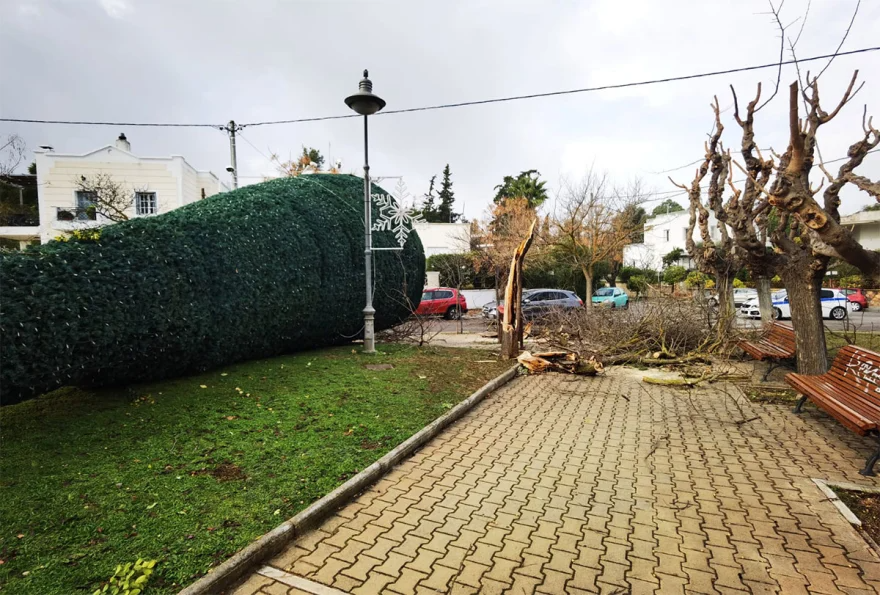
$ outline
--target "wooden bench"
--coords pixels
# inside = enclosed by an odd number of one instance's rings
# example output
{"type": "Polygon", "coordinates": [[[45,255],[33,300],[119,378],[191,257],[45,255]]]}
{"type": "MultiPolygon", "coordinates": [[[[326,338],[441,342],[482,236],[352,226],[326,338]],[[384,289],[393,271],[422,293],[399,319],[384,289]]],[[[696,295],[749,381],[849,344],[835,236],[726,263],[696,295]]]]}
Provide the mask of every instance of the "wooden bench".
{"type": "MultiPolygon", "coordinates": [[[[794,373],[787,374],[784,380],[802,396],[793,412],[800,413],[804,402],[809,399],[848,429],[862,436],[871,436],[880,443],[880,354],[855,346],[850,345],[842,348],[834,359],[830,371],[821,375],[805,375],[794,373]]],[[[860,473],[867,476],[875,475],[873,468],[880,457],[880,445],[877,450],[869,457],[860,473]]]]}
{"type": "Polygon", "coordinates": [[[739,340],[736,345],[758,361],[771,360],[771,364],[764,375],[762,380],[766,381],[772,370],[791,361],[795,356],[796,351],[795,342],[795,334],[793,329],[777,322],[769,324],[768,331],[761,339],[754,341],[739,340]]]}

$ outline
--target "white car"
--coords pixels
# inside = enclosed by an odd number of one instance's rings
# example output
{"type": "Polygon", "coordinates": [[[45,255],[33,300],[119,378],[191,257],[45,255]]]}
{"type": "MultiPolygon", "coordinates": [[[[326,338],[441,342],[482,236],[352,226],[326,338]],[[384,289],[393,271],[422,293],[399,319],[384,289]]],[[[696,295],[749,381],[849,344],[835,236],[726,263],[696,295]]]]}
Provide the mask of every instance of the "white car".
{"type": "MultiPolygon", "coordinates": [[[[821,289],[820,301],[823,318],[829,318],[835,320],[842,320],[846,318],[849,306],[848,299],[842,291],[835,289],[821,289]]],[[[786,289],[772,294],[773,318],[777,320],[785,318],[791,318],[790,306],[786,289]]],[[[751,318],[760,318],[760,312],[757,298],[745,302],[740,310],[740,315],[751,318]]]]}

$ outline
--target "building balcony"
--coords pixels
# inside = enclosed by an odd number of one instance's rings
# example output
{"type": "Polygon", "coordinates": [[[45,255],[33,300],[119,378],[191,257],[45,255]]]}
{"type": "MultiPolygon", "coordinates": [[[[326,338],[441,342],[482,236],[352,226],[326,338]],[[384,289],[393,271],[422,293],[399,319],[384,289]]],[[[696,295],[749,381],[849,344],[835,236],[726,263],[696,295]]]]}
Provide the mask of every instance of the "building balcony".
{"type": "Polygon", "coordinates": [[[35,213],[30,213],[25,212],[21,213],[0,213],[0,227],[39,227],[39,216],[35,213]]]}

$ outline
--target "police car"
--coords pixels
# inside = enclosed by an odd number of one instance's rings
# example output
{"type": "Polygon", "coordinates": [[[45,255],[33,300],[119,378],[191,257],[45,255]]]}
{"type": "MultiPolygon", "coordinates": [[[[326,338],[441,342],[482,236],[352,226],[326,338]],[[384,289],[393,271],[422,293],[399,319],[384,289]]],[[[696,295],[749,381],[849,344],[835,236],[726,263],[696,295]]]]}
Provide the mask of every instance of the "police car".
{"type": "MultiPolygon", "coordinates": [[[[844,293],[836,289],[822,289],[820,295],[820,301],[823,318],[829,318],[835,320],[842,320],[846,318],[849,306],[848,299],[844,293]]],[[[786,289],[772,294],[773,318],[777,320],[791,317],[790,306],[786,289]]],[[[740,315],[751,318],[760,318],[760,312],[757,298],[745,302],[740,310],[740,315]]]]}

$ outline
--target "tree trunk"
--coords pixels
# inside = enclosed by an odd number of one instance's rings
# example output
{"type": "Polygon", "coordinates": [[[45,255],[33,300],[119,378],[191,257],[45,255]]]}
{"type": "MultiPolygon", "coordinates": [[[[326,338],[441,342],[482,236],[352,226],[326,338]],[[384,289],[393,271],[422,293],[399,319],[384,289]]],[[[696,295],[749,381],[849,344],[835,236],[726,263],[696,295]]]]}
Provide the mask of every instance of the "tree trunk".
{"type": "Polygon", "coordinates": [[[786,287],[792,318],[792,325],[795,330],[798,372],[802,374],[818,375],[827,372],[828,366],[826,344],[820,301],[821,280],[814,277],[809,271],[795,265],[787,267],[783,272],[783,280],[786,287]]]}
{"type": "Polygon", "coordinates": [[[495,284],[496,306],[496,326],[497,340],[502,343],[502,337],[501,316],[498,312],[498,306],[500,306],[502,298],[501,288],[499,283],[500,275],[499,267],[495,267],[494,271],[495,273],[495,284]]]}
{"type": "Polygon", "coordinates": [[[593,306],[592,298],[593,292],[593,278],[591,273],[585,268],[581,268],[585,279],[585,291],[586,295],[585,300],[585,304],[588,308],[593,306]]]}
{"type": "Polygon", "coordinates": [[[719,306],[718,310],[716,326],[718,337],[720,339],[726,336],[735,318],[735,308],[733,298],[733,281],[734,275],[717,274],[716,278],[718,301],[719,306]]]}
{"type": "Polygon", "coordinates": [[[758,297],[759,306],[761,317],[762,325],[765,325],[772,320],[773,316],[771,281],[769,277],[764,276],[755,278],[758,297]]]}

